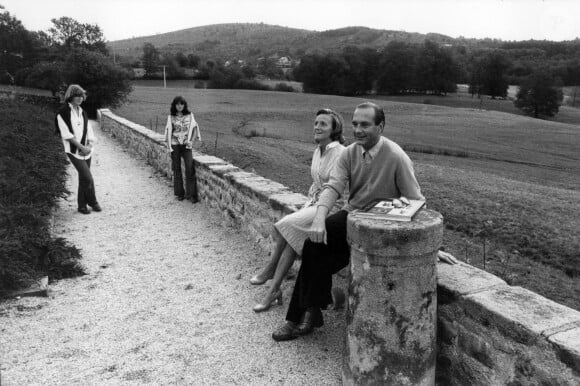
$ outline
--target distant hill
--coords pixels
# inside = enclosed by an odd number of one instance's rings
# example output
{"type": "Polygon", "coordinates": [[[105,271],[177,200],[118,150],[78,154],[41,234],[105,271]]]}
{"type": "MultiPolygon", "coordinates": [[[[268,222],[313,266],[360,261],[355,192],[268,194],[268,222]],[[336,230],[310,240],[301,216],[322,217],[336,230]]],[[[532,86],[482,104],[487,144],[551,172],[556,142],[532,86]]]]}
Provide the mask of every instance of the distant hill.
{"type": "Polygon", "coordinates": [[[162,52],[182,52],[186,54],[193,53],[201,57],[226,60],[235,58],[249,60],[274,54],[283,56],[300,57],[306,54],[316,52],[330,52],[339,51],[349,45],[356,45],[376,48],[383,47],[394,39],[413,43],[421,43],[427,38],[439,43],[452,43],[455,39],[441,34],[423,34],[400,31],[380,30],[363,27],[349,27],[321,32],[257,23],[233,23],[231,24],[220,24],[197,27],[161,34],[109,42],[108,47],[117,54],[126,57],[137,58],[142,55],[142,48],[145,43],[151,43],[162,52]]]}

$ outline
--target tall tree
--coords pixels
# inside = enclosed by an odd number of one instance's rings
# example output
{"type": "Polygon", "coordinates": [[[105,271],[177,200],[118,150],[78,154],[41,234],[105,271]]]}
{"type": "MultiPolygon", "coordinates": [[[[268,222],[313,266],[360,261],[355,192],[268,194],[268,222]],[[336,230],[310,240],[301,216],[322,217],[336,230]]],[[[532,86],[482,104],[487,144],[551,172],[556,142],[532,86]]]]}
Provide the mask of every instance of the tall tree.
{"type": "Polygon", "coordinates": [[[440,47],[437,43],[426,40],[419,53],[417,64],[417,86],[418,90],[438,94],[445,94],[456,90],[456,84],[458,76],[458,72],[457,65],[450,51],[440,47]]]}
{"type": "Polygon", "coordinates": [[[154,75],[158,68],[160,60],[160,56],[159,52],[152,43],[145,43],[143,46],[143,54],[141,58],[142,64],[145,70],[145,76],[150,77],[154,75]]]}
{"type": "Polygon", "coordinates": [[[103,34],[99,26],[95,24],[83,24],[69,17],[63,17],[56,19],[52,19],[53,26],[49,30],[50,35],[53,43],[68,50],[72,48],[81,47],[93,51],[97,51],[106,54],[108,53],[103,34]]]}
{"type": "Polygon", "coordinates": [[[199,65],[201,60],[199,56],[192,54],[188,54],[187,57],[188,67],[193,68],[197,68],[199,65]]]}
{"type": "Polygon", "coordinates": [[[546,116],[550,117],[555,115],[559,110],[559,106],[563,98],[562,89],[556,86],[556,81],[548,71],[544,69],[540,69],[535,72],[525,81],[521,85],[514,102],[515,106],[527,113],[537,118],[541,116],[546,116]]]}
{"type": "Polygon", "coordinates": [[[64,68],[65,79],[67,84],[76,83],[82,85],[87,91],[88,95],[84,105],[90,113],[95,113],[97,108],[105,106],[116,107],[123,103],[132,89],[129,78],[128,71],[115,64],[111,58],[99,52],[91,51],[82,48],[72,49],[65,59],[64,68]]]}
{"type": "Polygon", "coordinates": [[[19,20],[12,16],[6,11],[0,11],[0,77],[7,73],[13,76],[17,70],[21,68],[29,62],[34,53],[34,38],[25,28],[19,20]]]}
{"type": "Polygon", "coordinates": [[[381,57],[377,78],[377,89],[381,92],[386,92],[390,94],[400,94],[409,91],[415,83],[415,72],[416,50],[414,47],[406,43],[398,41],[392,41],[386,47],[381,57]]]}
{"type": "Polygon", "coordinates": [[[494,50],[485,56],[481,65],[481,81],[483,93],[490,96],[494,99],[497,97],[505,98],[507,95],[507,91],[509,84],[507,77],[507,72],[509,69],[511,64],[505,55],[500,50],[494,50]]]}

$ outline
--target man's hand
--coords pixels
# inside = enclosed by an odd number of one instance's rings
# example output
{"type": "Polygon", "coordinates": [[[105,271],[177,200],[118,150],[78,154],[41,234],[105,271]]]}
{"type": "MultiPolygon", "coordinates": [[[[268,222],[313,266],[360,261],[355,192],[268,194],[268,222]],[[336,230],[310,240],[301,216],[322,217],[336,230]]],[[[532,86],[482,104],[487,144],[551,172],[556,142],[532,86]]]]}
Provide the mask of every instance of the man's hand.
{"type": "Polygon", "coordinates": [[[438,250],[438,260],[445,263],[452,265],[458,264],[458,260],[452,255],[446,252],[440,250],[439,252],[438,250]]]}
{"type": "Polygon", "coordinates": [[[327,244],[327,237],[325,223],[325,216],[319,216],[318,212],[314,219],[311,227],[308,233],[309,235],[309,239],[313,242],[318,243],[322,243],[327,244]]]}

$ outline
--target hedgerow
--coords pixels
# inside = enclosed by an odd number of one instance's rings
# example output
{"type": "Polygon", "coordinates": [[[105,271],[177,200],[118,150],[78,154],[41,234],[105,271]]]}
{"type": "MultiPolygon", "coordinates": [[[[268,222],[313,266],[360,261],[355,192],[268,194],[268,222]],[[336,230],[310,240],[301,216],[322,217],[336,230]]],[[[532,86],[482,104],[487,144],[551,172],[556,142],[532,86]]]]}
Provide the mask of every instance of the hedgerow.
{"type": "Polygon", "coordinates": [[[78,249],[61,238],[52,237],[50,233],[50,221],[53,209],[58,199],[68,194],[65,183],[67,178],[66,169],[67,162],[59,138],[54,135],[53,113],[51,109],[44,108],[19,101],[0,99],[0,292],[4,293],[26,285],[40,276],[48,275],[50,280],[76,276],[85,274],[79,262],[81,256],[78,249]]]}

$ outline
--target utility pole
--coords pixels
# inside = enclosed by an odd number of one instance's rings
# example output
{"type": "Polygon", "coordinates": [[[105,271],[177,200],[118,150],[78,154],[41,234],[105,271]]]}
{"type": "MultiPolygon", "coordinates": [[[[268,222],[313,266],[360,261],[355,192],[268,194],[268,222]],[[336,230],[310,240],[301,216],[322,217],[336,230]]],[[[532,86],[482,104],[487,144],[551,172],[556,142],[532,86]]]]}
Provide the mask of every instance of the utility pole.
{"type": "Polygon", "coordinates": [[[164,90],[166,87],[166,73],[165,69],[166,67],[164,64],[163,66],[163,74],[164,90]]]}

